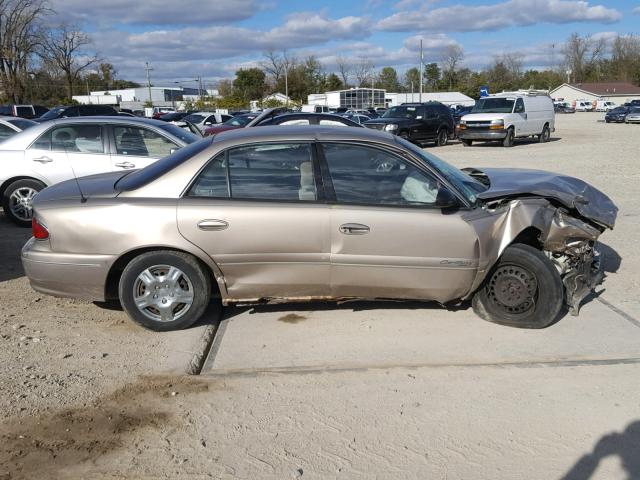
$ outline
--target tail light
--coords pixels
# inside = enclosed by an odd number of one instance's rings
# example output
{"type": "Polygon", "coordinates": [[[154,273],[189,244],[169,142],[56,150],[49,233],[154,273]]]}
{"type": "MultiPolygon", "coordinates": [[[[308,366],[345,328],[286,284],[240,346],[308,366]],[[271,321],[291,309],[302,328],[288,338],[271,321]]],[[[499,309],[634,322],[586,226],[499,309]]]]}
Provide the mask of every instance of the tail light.
{"type": "Polygon", "coordinates": [[[39,223],[37,219],[34,216],[32,219],[32,233],[35,238],[39,240],[49,239],[49,233],[46,227],[39,223]]]}

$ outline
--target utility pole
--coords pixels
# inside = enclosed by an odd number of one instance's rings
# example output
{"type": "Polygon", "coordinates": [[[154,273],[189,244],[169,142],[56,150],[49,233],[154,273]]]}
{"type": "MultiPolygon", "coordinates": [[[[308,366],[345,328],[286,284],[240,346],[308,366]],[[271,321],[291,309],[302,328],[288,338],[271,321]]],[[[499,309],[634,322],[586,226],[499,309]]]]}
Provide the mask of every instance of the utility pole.
{"type": "Polygon", "coordinates": [[[284,50],[283,59],[284,57],[285,78],[285,97],[286,97],[285,101],[285,105],[288,109],[288,103],[289,99],[288,92],[288,60],[286,54],[286,50],[284,50]]]}
{"type": "Polygon", "coordinates": [[[420,75],[419,82],[419,103],[422,103],[423,83],[423,66],[424,62],[423,53],[423,41],[421,37],[420,42],[420,70],[419,77],[420,75]]]}
{"type": "Polygon", "coordinates": [[[202,80],[201,76],[198,76],[198,83],[199,99],[201,103],[202,101],[202,80]]]}
{"type": "Polygon", "coordinates": [[[149,66],[149,62],[145,62],[145,66],[147,82],[149,101],[152,107],[153,106],[150,76],[150,71],[154,69],[149,66]]]}

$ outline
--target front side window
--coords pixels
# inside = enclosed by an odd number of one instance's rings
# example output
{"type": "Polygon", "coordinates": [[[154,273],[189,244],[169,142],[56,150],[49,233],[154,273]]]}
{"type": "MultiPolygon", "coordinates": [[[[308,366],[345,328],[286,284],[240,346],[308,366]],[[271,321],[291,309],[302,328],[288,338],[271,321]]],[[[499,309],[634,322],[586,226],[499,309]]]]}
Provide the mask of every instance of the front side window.
{"type": "Polygon", "coordinates": [[[525,111],[525,106],[522,98],[518,98],[515,104],[514,111],[514,113],[524,113],[525,111]]]}
{"type": "Polygon", "coordinates": [[[316,201],[317,193],[312,164],[311,148],[310,144],[261,144],[232,149],[215,157],[201,173],[188,192],[189,196],[281,201],[316,201]]]}
{"type": "Polygon", "coordinates": [[[103,130],[100,125],[83,124],[81,125],[67,125],[54,128],[46,132],[34,142],[30,148],[56,151],[61,152],[77,153],[100,154],[104,154],[103,130]]]}
{"type": "Polygon", "coordinates": [[[160,158],[167,156],[172,152],[170,151],[179,147],[163,136],[153,131],[143,128],[128,126],[114,126],[114,132],[117,155],[119,155],[160,158]]]}
{"type": "Polygon", "coordinates": [[[320,119],[319,123],[320,125],[331,126],[349,126],[344,123],[336,120],[328,119],[320,119]]]}
{"type": "Polygon", "coordinates": [[[309,125],[310,123],[308,119],[290,119],[292,120],[287,120],[280,123],[279,124],[284,126],[291,125],[309,125]]]}
{"type": "Polygon", "coordinates": [[[437,179],[390,153],[374,148],[356,145],[334,144],[323,144],[324,153],[337,201],[341,203],[349,203],[383,205],[420,205],[431,206],[435,205],[440,187],[437,179]]]}

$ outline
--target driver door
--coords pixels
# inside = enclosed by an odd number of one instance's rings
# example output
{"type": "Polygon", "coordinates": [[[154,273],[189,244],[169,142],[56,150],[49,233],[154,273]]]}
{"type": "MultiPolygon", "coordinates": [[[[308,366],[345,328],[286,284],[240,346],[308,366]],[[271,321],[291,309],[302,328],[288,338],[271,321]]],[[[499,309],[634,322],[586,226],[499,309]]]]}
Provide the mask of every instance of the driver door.
{"type": "Polygon", "coordinates": [[[471,287],[477,269],[476,236],[471,226],[463,220],[461,211],[445,212],[434,206],[442,185],[435,177],[392,153],[367,146],[324,143],[322,149],[327,173],[335,194],[335,204],[331,210],[330,230],[331,252],[331,295],[337,297],[392,298],[419,299],[445,301],[460,297],[471,287]]]}

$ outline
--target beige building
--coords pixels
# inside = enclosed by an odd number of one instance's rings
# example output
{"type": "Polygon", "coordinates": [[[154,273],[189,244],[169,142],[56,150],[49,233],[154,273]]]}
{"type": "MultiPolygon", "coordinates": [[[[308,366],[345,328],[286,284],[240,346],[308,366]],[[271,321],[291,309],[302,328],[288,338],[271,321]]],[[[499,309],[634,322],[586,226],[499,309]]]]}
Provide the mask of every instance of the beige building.
{"type": "Polygon", "coordinates": [[[583,83],[571,84],[565,83],[555,89],[551,90],[550,95],[554,100],[562,100],[570,103],[579,100],[595,101],[600,99],[611,101],[619,105],[635,100],[640,100],[640,87],[627,82],[603,82],[601,83],[583,83]]]}

